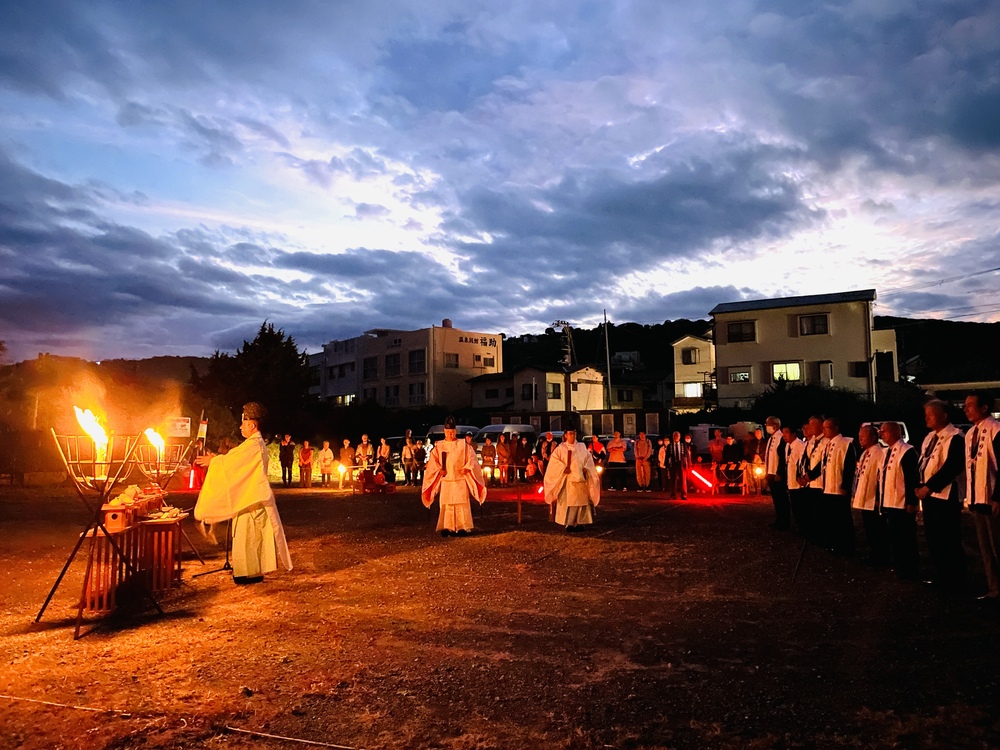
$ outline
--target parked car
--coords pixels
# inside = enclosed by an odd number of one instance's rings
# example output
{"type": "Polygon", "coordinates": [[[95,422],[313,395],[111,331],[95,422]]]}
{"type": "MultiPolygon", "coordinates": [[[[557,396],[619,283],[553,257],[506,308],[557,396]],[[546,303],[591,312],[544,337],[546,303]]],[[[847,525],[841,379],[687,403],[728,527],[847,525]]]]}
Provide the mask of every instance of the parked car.
{"type": "MultiPolygon", "coordinates": [[[[436,441],[444,439],[444,424],[430,427],[424,441],[424,446],[429,455],[430,449],[436,441]]],[[[456,425],[458,439],[462,439],[468,432],[474,435],[479,432],[480,428],[476,426],[468,425],[456,425]]]]}
{"type": "Polygon", "coordinates": [[[492,424],[484,427],[477,432],[473,439],[473,441],[479,454],[487,436],[495,446],[501,433],[506,435],[509,443],[515,434],[519,438],[527,435],[529,446],[533,448],[537,439],[535,428],[529,424],[492,424]]]}

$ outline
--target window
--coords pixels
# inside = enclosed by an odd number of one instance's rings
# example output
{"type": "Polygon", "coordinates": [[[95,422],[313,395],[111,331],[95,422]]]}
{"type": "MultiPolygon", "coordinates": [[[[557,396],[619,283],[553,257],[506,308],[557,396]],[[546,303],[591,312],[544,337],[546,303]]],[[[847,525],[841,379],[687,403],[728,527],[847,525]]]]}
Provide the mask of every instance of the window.
{"type": "Polygon", "coordinates": [[[521,399],[523,401],[532,401],[535,395],[535,390],[532,383],[526,383],[522,384],[521,399]]]}
{"type": "Polygon", "coordinates": [[[730,383],[751,383],[751,373],[749,368],[730,368],[729,373],[729,377],[730,383]]]}
{"type": "Polygon", "coordinates": [[[321,381],[321,367],[316,366],[314,367],[310,367],[309,371],[310,379],[310,384],[314,386],[320,385],[321,381]]]}
{"type": "Polygon", "coordinates": [[[703,384],[699,382],[689,382],[683,384],[683,396],[686,398],[701,398],[703,394],[702,387],[703,389],[703,384]]]}
{"type": "Polygon", "coordinates": [[[562,399],[561,388],[561,383],[552,382],[547,384],[547,399],[562,399]]]}
{"type": "Polygon", "coordinates": [[[444,368],[450,368],[455,369],[459,368],[459,355],[456,353],[449,353],[445,352],[444,355],[444,368]]]}
{"type": "Polygon", "coordinates": [[[788,363],[772,363],[772,374],[774,382],[780,379],[788,381],[797,381],[801,380],[801,368],[799,363],[795,362],[788,363]]]}
{"type": "Polygon", "coordinates": [[[400,338],[395,338],[388,344],[388,348],[396,348],[401,347],[402,342],[400,338]]]}
{"type": "Polygon", "coordinates": [[[410,405],[424,405],[426,398],[424,382],[420,382],[416,383],[410,383],[408,386],[408,399],[410,405]]]}
{"type": "Polygon", "coordinates": [[[511,398],[511,400],[514,396],[514,388],[513,386],[509,386],[505,388],[505,398],[511,398]]]}
{"type": "Polygon", "coordinates": [[[799,316],[799,332],[801,336],[829,334],[828,314],[816,314],[818,315],[799,316]]]}
{"type": "Polygon", "coordinates": [[[576,393],[579,389],[579,384],[578,382],[575,382],[571,383],[571,390],[576,393]]]}
{"type": "Polygon", "coordinates": [[[426,358],[424,349],[410,350],[408,356],[408,372],[412,375],[425,374],[426,370],[426,358]]]}
{"type": "Polygon", "coordinates": [[[697,348],[690,347],[682,349],[681,356],[682,354],[682,364],[687,365],[694,365],[699,363],[699,352],[697,348]]]}
{"type": "Polygon", "coordinates": [[[618,403],[633,402],[633,389],[618,389],[618,403]]]}
{"type": "Polygon", "coordinates": [[[385,406],[399,406],[399,386],[397,383],[396,385],[385,386],[385,406]]]}
{"type": "Polygon", "coordinates": [[[377,396],[377,388],[364,388],[362,391],[362,400],[364,401],[375,400],[377,396]]]}
{"type": "Polygon", "coordinates": [[[756,342],[755,321],[733,322],[727,325],[727,339],[729,343],[742,342],[756,342]]]}
{"type": "Polygon", "coordinates": [[[495,357],[483,357],[483,366],[489,368],[495,368],[495,357]]]}
{"type": "Polygon", "coordinates": [[[373,380],[378,378],[377,357],[369,357],[363,359],[363,380],[373,380]]]}
{"type": "Polygon", "coordinates": [[[337,375],[335,366],[329,366],[327,369],[327,379],[329,380],[336,379],[337,375]]]}
{"type": "Polygon", "coordinates": [[[499,388],[494,388],[490,389],[485,389],[485,399],[499,399],[499,388]]]}
{"type": "Polygon", "coordinates": [[[868,363],[865,361],[853,361],[848,363],[848,374],[850,377],[861,378],[867,378],[869,373],[868,363]]]}
{"type": "Polygon", "coordinates": [[[384,364],[385,368],[385,377],[401,376],[401,357],[399,353],[385,355],[385,360],[384,364]]]}

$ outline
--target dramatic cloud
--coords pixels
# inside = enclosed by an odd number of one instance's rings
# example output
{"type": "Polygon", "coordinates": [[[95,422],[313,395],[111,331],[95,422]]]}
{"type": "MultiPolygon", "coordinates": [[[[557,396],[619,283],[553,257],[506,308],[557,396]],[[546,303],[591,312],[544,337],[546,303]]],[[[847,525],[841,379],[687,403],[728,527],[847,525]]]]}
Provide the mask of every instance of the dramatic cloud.
{"type": "Polygon", "coordinates": [[[559,318],[590,326],[607,310],[616,322],[702,317],[720,301],[877,287],[880,313],[998,319],[996,274],[1000,263],[1000,9],[995,2],[726,0],[704,5],[631,0],[587,4],[484,0],[249,3],[41,1],[0,6],[0,336],[16,359],[44,351],[106,358],[233,349],[267,318],[314,352],[326,341],[377,327],[424,327],[449,316],[459,326],[514,334],[540,330],[559,318]]]}

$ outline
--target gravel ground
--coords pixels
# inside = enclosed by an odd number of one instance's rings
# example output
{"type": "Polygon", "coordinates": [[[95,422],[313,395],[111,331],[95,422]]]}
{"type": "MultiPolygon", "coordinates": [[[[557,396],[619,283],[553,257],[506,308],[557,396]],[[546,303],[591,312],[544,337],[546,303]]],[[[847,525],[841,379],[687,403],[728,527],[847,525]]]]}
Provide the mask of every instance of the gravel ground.
{"type": "MultiPolygon", "coordinates": [[[[571,535],[548,523],[545,505],[527,504],[519,527],[512,492],[496,492],[475,515],[477,532],[469,538],[442,539],[433,532],[437,512],[424,510],[415,490],[366,497],[322,490],[276,490],[296,570],[271,574],[263,584],[238,588],[224,572],[192,579],[202,566],[186,557],[183,585],[160,598],[166,615],[123,611],[77,641],[72,640],[73,606],[86,566],[77,560],[39,626],[31,624],[86,519],[82,506],[69,490],[0,490],[0,748],[289,748],[307,746],[233,731],[238,729],[354,748],[991,748],[1000,746],[1000,614],[808,546],[797,578],[791,578],[803,544],[794,534],[773,532],[767,498],[705,497],[674,503],[653,494],[608,494],[591,531],[571,535]],[[97,711],[39,704],[20,699],[58,703],[97,711]]],[[[970,518],[965,517],[970,570],[980,572],[970,518]]],[[[215,568],[223,554],[188,529],[215,568]]],[[[193,497],[173,496],[177,505],[193,505],[193,497]]]]}

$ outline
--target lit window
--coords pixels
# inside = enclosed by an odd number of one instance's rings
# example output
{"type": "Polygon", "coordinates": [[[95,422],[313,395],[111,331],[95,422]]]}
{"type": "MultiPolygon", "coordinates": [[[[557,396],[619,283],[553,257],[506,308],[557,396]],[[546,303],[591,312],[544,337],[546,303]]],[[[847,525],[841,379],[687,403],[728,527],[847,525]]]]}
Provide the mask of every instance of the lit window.
{"type": "Polygon", "coordinates": [[[701,398],[703,394],[703,383],[698,382],[683,383],[683,395],[687,398],[701,398]]]}
{"type": "Polygon", "coordinates": [[[729,375],[730,383],[751,383],[751,374],[750,370],[746,368],[740,369],[729,369],[729,375]]]}
{"type": "Polygon", "coordinates": [[[776,363],[772,364],[772,372],[773,380],[797,381],[801,380],[801,371],[800,364],[796,362],[788,363],[776,363]]]}

